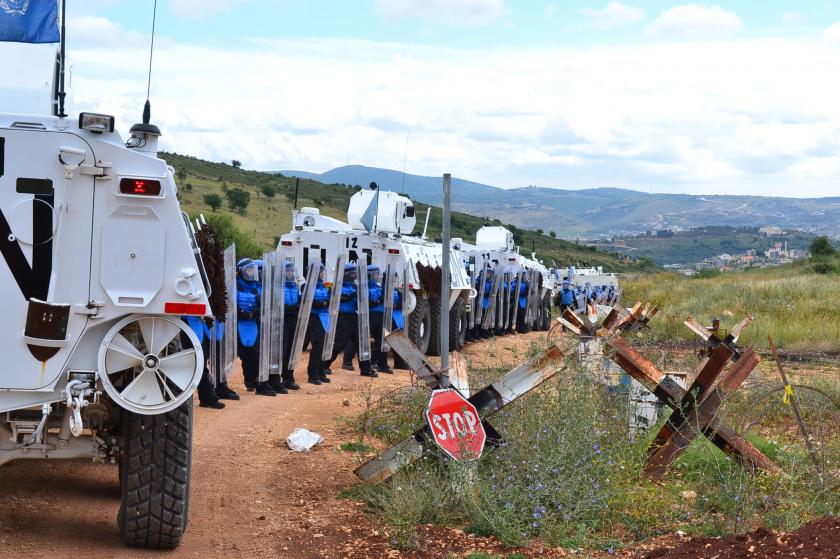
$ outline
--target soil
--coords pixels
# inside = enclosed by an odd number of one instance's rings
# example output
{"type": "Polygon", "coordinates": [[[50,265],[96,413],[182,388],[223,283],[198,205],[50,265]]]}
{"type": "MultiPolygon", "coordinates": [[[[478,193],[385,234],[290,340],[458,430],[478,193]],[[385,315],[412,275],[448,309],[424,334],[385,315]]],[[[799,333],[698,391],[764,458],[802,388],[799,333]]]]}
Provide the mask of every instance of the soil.
{"type": "MultiPolygon", "coordinates": [[[[190,522],[181,547],[166,556],[234,559],[255,557],[288,558],[449,558],[481,553],[490,556],[561,557],[586,555],[569,550],[543,548],[538,542],[528,549],[504,549],[496,539],[473,536],[458,529],[422,526],[417,529],[418,550],[401,552],[393,547],[388,528],[366,513],[364,504],[341,496],[360,481],[351,472],[359,464],[355,453],[342,451],[340,446],[356,439],[344,420],[360,415],[369,399],[412,382],[405,370],[370,380],[335,366],[331,384],[315,386],[302,383],[300,392],[271,398],[245,392],[238,372],[230,385],[243,397],[220,411],[198,408],[196,400],[190,522]],[[308,453],[293,453],[284,440],[298,426],[320,433],[326,441],[308,453]]],[[[116,523],[120,495],[116,466],[76,462],[20,461],[0,468],[0,557],[26,558],[76,555],[90,557],[157,557],[159,553],[127,549],[121,543],[116,523]]],[[[720,539],[667,536],[622,550],[617,555],[625,557],[660,559],[703,557],[709,559],[779,557],[840,559],[840,519],[826,519],[789,534],[777,534],[761,529],[751,534],[720,539]]],[[[464,352],[474,371],[482,367],[512,367],[522,361],[531,343],[545,336],[543,332],[472,343],[464,352]]]]}
{"type": "Polygon", "coordinates": [[[723,538],[688,538],[672,547],[658,548],[644,555],[644,559],[689,559],[694,558],[719,559],[764,558],[839,559],[840,552],[840,518],[832,517],[813,522],[794,532],[780,533],[762,528],[747,534],[730,536],[723,538]]]}
{"type": "MultiPolygon", "coordinates": [[[[168,556],[243,558],[262,556],[284,558],[391,558],[402,557],[443,558],[479,552],[506,556],[513,552],[491,538],[476,537],[459,530],[424,526],[418,530],[419,549],[410,553],[393,549],[388,530],[365,512],[363,503],[340,497],[343,491],[359,483],[352,471],[359,464],[355,453],[342,451],[340,445],[354,441],[354,435],[343,420],[363,413],[367,398],[411,383],[406,370],[369,379],[334,366],[331,384],[315,386],[301,382],[301,391],[272,398],[245,392],[238,372],[230,385],[241,394],[241,401],[228,402],[222,411],[195,407],[194,449],[189,527],[180,547],[168,556]],[[304,427],[322,435],[326,441],[307,454],[290,452],[284,439],[297,427],[304,427]]],[[[146,557],[158,554],[124,548],[115,523],[120,497],[116,466],[77,462],[29,461],[14,462],[0,469],[0,557],[20,558],[73,555],[91,557],[146,557]]],[[[522,360],[527,346],[543,334],[533,333],[471,344],[464,352],[468,360],[511,364],[522,360]]],[[[529,556],[546,551],[538,547],[524,552],[529,556]]],[[[542,556],[562,556],[561,549],[542,556]]]]}

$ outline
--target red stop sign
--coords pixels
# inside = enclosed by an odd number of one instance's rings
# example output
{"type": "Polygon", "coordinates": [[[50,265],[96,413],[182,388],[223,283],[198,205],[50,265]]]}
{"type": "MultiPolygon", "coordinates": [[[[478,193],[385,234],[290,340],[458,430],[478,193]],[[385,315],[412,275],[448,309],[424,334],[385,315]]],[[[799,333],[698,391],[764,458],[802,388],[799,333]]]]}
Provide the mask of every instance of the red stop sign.
{"type": "Polygon", "coordinates": [[[477,459],[481,456],[486,440],[486,435],[478,413],[477,409],[456,390],[451,388],[435,390],[432,394],[426,412],[426,418],[436,443],[447,455],[456,460],[477,459]]]}

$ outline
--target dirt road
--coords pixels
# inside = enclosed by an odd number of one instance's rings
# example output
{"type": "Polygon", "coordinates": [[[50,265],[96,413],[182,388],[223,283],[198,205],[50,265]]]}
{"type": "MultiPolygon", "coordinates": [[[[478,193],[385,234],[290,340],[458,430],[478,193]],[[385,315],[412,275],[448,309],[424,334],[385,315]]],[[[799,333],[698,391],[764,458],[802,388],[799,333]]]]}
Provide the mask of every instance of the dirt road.
{"type": "MultiPolygon", "coordinates": [[[[418,554],[401,554],[390,547],[386,531],[365,514],[362,504],[338,497],[342,490],[359,482],[351,472],[357,464],[353,454],[339,450],[340,445],[354,439],[341,420],[362,413],[368,395],[409,383],[409,374],[403,371],[370,379],[336,368],[330,385],[315,386],[301,383],[301,392],[271,399],[244,392],[239,373],[232,384],[243,398],[220,411],[198,408],[196,403],[191,507],[188,531],[180,548],[167,557],[278,557],[301,558],[342,557],[447,557],[450,551],[496,550],[494,541],[437,528],[418,554]],[[284,439],[295,427],[304,427],[322,434],[327,441],[310,454],[290,453],[284,439]]],[[[99,557],[146,557],[160,555],[123,548],[115,523],[120,497],[116,466],[85,463],[22,461],[0,468],[0,557],[43,557],[49,555],[99,557]]],[[[540,333],[472,344],[465,352],[469,360],[511,364],[540,333]]]]}

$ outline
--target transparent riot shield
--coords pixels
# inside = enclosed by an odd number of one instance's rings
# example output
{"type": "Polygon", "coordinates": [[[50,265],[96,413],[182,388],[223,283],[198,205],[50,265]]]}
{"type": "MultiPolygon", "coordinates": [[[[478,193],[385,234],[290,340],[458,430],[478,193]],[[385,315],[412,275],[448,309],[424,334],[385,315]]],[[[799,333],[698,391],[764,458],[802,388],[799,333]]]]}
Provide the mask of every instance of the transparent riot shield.
{"type": "Polygon", "coordinates": [[[408,331],[409,317],[411,311],[409,303],[410,301],[409,296],[410,292],[409,269],[409,262],[406,262],[403,272],[402,299],[402,303],[403,319],[406,331],[408,331]]]}
{"type": "Polygon", "coordinates": [[[222,356],[219,360],[222,368],[220,378],[222,382],[227,382],[234,371],[237,357],[237,296],[236,273],[236,246],[233,244],[224,251],[224,265],[225,283],[227,294],[227,314],[225,318],[225,333],[221,347],[222,356]]]}
{"type": "Polygon", "coordinates": [[[494,277],[489,298],[489,305],[484,314],[482,321],[482,328],[488,330],[492,328],[495,323],[496,310],[499,291],[502,278],[502,274],[498,273],[494,275],[494,277]]]}
{"type": "MultiPolygon", "coordinates": [[[[469,311],[467,314],[467,328],[472,329],[475,324],[475,317],[476,305],[479,300],[476,296],[469,305],[469,311]]],[[[476,283],[475,257],[470,257],[467,269],[468,271],[468,276],[471,288],[475,289],[476,283]]]]}
{"type": "Polygon", "coordinates": [[[340,303],[341,293],[343,286],[343,271],[346,260],[346,255],[340,254],[337,258],[335,270],[335,278],[331,288],[329,307],[329,328],[326,333],[322,354],[322,361],[327,361],[331,359],[334,346],[337,327],[337,320],[340,303]]]}
{"type": "Polygon", "coordinates": [[[217,380],[219,373],[219,362],[220,344],[217,338],[217,331],[219,327],[218,323],[214,320],[211,329],[211,333],[209,339],[209,370],[211,386],[215,389],[217,385],[217,380]]]}
{"type": "Polygon", "coordinates": [[[521,271],[517,273],[516,278],[514,294],[513,299],[513,305],[511,323],[511,327],[515,328],[518,320],[519,306],[519,295],[521,290],[521,286],[523,279],[523,272],[521,271]]]}
{"type": "Polygon", "coordinates": [[[508,320],[511,301],[511,297],[512,283],[510,273],[511,272],[507,271],[504,274],[504,279],[503,303],[500,309],[499,317],[500,327],[507,330],[509,324],[508,320]]]}
{"type": "Polygon", "coordinates": [[[383,283],[384,311],[383,313],[382,328],[383,330],[381,338],[382,341],[380,351],[384,353],[390,351],[390,346],[385,339],[385,333],[392,331],[393,311],[394,287],[394,273],[390,263],[386,265],[384,270],[385,276],[383,283]]]}
{"type": "Polygon", "coordinates": [[[538,274],[537,270],[533,269],[529,271],[529,285],[527,305],[528,307],[528,322],[529,326],[535,322],[537,315],[537,310],[539,299],[539,294],[540,290],[539,287],[538,274]]]}
{"type": "Polygon", "coordinates": [[[482,270],[480,276],[480,285],[476,286],[477,292],[477,300],[475,321],[474,325],[481,326],[483,325],[483,319],[485,312],[483,308],[484,289],[488,268],[488,259],[484,256],[482,256],[482,270]]]}
{"type": "MultiPolygon", "coordinates": [[[[271,314],[269,318],[270,334],[269,375],[280,375],[282,371],[283,349],[283,338],[285,307],[284,276],[284,262],[276,252],[271,254],[273,259],[272,270],[272,297],[271,314]]],[[[263,325],[267,321],[263,319],[263,325]]]]}
{"type": "Polygon", "coordinates": [[[288,369],[293,371],[296,367],[302,350],[313,301],[315,289],[316,288],[321,265],[320,259],[312,259],[309,264],[303,291],[301,295],[300,300],[297,322],[288,361],[288,369]]]}
{"type": "Polygon", "coordinates": [[[369,361],[371,357],[370,332],[369,321],[369,303],[368,280],[366,266],[359,266],[359,271],[357,275],[357,308],[358,330],[358,349],[359,361],[369,361]]]}
{"type": "Polygon", "coordinates": [[[259,367],[258,382],[267,382],[270,374],[270,360],[272,340],[271,324],[274,305],[273,290],[273,280],[276,261],[276,253],[263,253],[263,269],[260,275],[262,287],[259,329],[260,348],[259,353],[259,367]]]}

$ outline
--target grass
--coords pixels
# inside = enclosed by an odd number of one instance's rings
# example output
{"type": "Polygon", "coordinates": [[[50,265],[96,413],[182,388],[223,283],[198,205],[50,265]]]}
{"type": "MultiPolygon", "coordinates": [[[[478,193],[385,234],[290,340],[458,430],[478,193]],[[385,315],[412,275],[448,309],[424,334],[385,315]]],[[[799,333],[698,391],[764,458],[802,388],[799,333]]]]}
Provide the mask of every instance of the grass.
{"type": "Polygon", "coordinates": [[[719,318],[723,327],[730,328],[748,314],[755,320],[739,341],[744,344],[754,344],[766,349],[768,334],[772,336],[777,346],[792,351],[821,352],[840,352],[840,306],[837,302],[838,276],[833,274],[817,274],[813,268],[813,263],[805,261],[781,267],[718,274],[697,278],[687,278],[675,273],[661,273],[637,276],[622,282],[626,301],[650,301],[660,306],[665,316],[657,319],[651,325],[654,340],[694,339],[694,335],[681,323],[686,317],[691,315],[704,324],[710,324],[713,317],[719,318]]]}
{"type": "MultiPolygon", "coordinates": [[[[796,528],[813,518],[840,512],[837,461],[840,457],[840,443],[834,430],[840,416],[840,401],[831,398],[805,403],[809,425],[823,435],[817,442],[832,468],[826,486],[819,482],[788,408],[782,402],[778,384],[768,380],[766,386],[775,389],[765,396],[742,396],[725,402],[724,416],[780,465],[785,475],[752,474],[704,439],[698,440],[681,456],[663,482],[654,484],[641,476],[648,445],[658,425],[646,436],[631,437],[628,424],[632,406],[626,395],[611,393],[571,362],[554,379],[494,416],[490,422],[506,437],[501,449],[487,450],[474,466],[448,461],[433,453],[401,470],[388,482],[361,487],[357,494],[390,528],[399,547],[414,548],[414,527],[423,524],[457,526],[476,534],[495,536],[508,546],[519,546],[537,540],[553,546],[590,550],[611,550],[651,537],[680,530],[693,535],[716,535],[745,532],[760,525],[782,530],[796,528]]],[[[404,393],[375,402],[358,423],[359,435],[394,442],[422,424],[421,411],[429,394],[418,388],[416,393],[404,393]]],[[[501,363],[496,367],[471,371],[477,377],[491,381],[510,368],[511,363],[501,363]]]]}
{"type": "MultiPolygon", "coordinates": [[[[276,246],[280,236],[290,231],[296,179],[254,171],[238,169],[226,164],[211,162],[172,153],[160,153],[162,157],[179,172],[183,171],[187,176],[182,180],[178,179],[181,208],[194,218],[203,213],[209,220],[230,219],[230,226],[222,237],[225,242],[231,242],[236,234],[239,255],[256,257],[276,246]],[[250,193],[250,203],[244,215],[230,210],[226,201],[218,212],[213,212],[204,200],[205,195],[215,194],[225,199],[225,189],[240,188],[250,193]],[[266,195],[263,191],[272,192],[273,196],[266,195]]],[[[532,247],[549,267],[554,260],[559,265],[604,266],[606,270],[616,272],[657,270],[655,264],[646,259],[632,260],[604,251],[551,237],[543,234],[506,225],[514,233],[518,244],[522,246],[522,253],[530,255],[532,247]]],[[[329,185],[306,179],[299,179],[298,207],[310,206],[319,208],[323,215],[346,220],[346,211],[350,197],[361,187],[341,184],[329,185]]],[[[474,242],[476,231],[484,224],[503,225],[499,220],[490,220],[458,212],[451,212],[451,236],[474,242]]],[[[429,222],[428,237],[433,239],[441,235],[441,210],[433,207],[429,222]]],[[[416,203],[417,223],[414,233],[419,235],[422,231],[428,205],[416,203]]]]}

